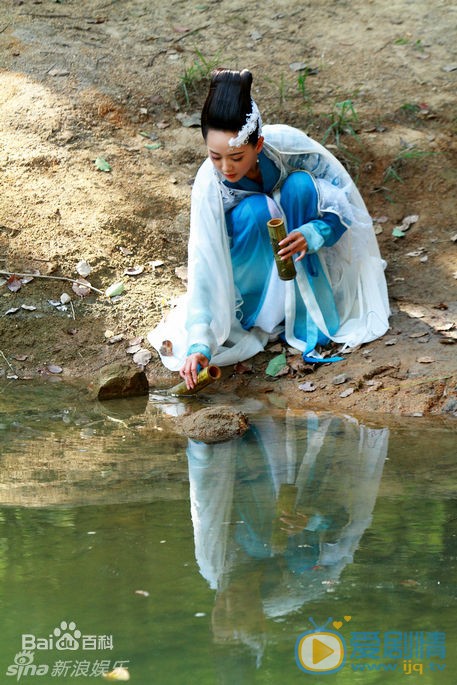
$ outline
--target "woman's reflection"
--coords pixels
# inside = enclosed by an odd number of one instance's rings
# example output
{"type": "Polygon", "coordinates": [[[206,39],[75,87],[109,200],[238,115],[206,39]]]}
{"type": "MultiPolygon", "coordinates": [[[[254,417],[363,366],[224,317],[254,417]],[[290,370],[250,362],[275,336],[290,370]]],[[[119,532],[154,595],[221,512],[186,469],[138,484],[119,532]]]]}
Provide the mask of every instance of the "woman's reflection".
{"type": "Polygon", "coordinates": [[[316,598],[338,579],[345,565],[351,562],[362,535],[370,523],[388,447],[388,430],[368,428],[354,420],[310,413],[298,416],[288,412],[284,418],[263,417],[252,421],[251,428],[242,438],[221,444],[211,445],[189,441],[188,454],[191,506],[196,556],[201,573],[217,594],[211,623],[216,642],[241,643],[250,647],[259,664],[265,645],[265,619],[283,616],[316,598]]]}

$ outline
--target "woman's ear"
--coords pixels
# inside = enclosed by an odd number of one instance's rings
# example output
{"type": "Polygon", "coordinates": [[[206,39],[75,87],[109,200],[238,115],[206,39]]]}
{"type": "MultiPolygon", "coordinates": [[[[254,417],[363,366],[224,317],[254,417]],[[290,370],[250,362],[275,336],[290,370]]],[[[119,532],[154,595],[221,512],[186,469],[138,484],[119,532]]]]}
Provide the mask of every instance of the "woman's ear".
{"type": "Polygon", "coordinates": [[[258,153],[256,154],[260,153],[263,148],[264,141],[264,137],[262,136],[261,135],[258,139],[257,144],[256,142],[255,151],[258,153]]]}

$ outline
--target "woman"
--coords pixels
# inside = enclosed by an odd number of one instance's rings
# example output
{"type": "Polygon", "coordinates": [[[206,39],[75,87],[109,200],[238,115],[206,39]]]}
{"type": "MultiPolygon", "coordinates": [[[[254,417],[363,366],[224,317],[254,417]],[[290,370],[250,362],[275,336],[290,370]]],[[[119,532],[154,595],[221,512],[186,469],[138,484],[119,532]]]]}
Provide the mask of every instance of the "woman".
{"type": "Polygon", "coordinates": [[[199,168],[192,191],[187,294],[165,320],[147,337],[161,353],[163,362],[169,369],[178,370],[190,389],[195,386],[198,369],[209,364],[228,365],[251,357],[263,349],[268,340],[281,334],[290,345],[301,350],[306,358],[319,359],[315,348],[332,340],[350,347],[372,340],[384,334],[388,327],[389,308],[384,273],[385,263],[381,258],[370,218],[358,191],[343,166],[324,148],[297,129],[283,125],[262,126],[259,110],[251,95],[252,76],[250,72],[218,69],[213,73],[208,95],[202,111],[201,126],[209,157],[199,168]],[[280,281],[271,248],[267,223],[272,218],[283,218],[289,234],[280,244],[280,259],[294,258],[297,274],[292,281],[280,281]],[[162,348],[165,340],[172,341],[172,350],[162,348]]]}

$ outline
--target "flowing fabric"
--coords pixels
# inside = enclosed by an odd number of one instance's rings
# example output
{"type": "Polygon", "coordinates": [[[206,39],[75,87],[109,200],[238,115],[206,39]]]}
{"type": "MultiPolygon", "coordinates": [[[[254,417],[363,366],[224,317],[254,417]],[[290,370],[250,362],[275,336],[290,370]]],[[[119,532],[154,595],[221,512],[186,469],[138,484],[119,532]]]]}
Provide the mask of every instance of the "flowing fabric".
{"type": "MultiPolygon", "coordinates": [[[[318,196],[318,218],[325,213],[335,215],[346,230],[335,244],[321,248],[312,256],[322,282],[328,284],[328,288],[314,289],[303,267],[298,268],[296,279],[283,283],[275,289],[275,276],[269,283],[270,295],[284,291],[284,317],[285,337],[288,343],[304,352],[310,350],[310,321],[316,338],[316,330],[328,339],[349,347],[373,340],[384,334],[388,328],[389,306],[384,272],[385,264],[380,255],[371,220],[360,194],[346,170],[329,151],[297,129],[284,125],[268,125],[263,127],[265,153],[281,173],[271,196],[287,223],[285,208],[281,204],[281,189],[287,177],[294,171],[301,170],[308,172],[314,180],[318,196]],[[336,317],[329,317],[329,293],[336,317]],[[304,326],[304,311],[308,324],[304,326]]],[[[162,356],[163,364],[172,370],[178,370],[183,364],[191,345],[203,345],[210,349],[213,364],[229,365],[253,356],[265,348],[271,334],[257,324],[246,331],[240,320],[240,303],[235,282],[225,215],[253,192],[227,187],[222,176],[208,158],[198,171],[192,191],[188,270],[188,292],[178,300],[177,305],[148,336],[150,343],[159,351],[164,340],[171,340],[173,348],[172,356],[162,356]]]]}

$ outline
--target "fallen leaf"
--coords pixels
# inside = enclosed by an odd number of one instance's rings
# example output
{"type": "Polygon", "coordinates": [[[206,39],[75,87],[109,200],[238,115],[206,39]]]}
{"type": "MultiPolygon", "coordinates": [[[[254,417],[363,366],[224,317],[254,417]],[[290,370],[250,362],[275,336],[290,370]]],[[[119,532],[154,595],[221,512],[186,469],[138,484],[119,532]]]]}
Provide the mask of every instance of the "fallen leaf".
{"type": "Polygon", "coordinates": [[[391,346],[397,344],[397,340],[396,338],[392,338],[388,340],[384,343],[385,345],[386,346],[391,346]]]}
{"type": "Polygon", "coordinates": [[[354,388],[348,388],[341,393],[340,392],[340,397],[343,398],[350,396],[354,392],[354,388]]]}
{"type": "Polygon", "coordinates": [[[140,346],[143,341],[143,337],[141,336],[137,336],[133,338],[131,338],[128,342],[128,343],[130,346],[140,344],[140,346]]]}
{"type": "Polygon", "coordinates": [[[34,311],[37,309],[36,306],[23,304],[22,303],[21,308],[27,311],[34,311]]]}
{"type": "Polygon", "coordinates": [[[124,340],[124,335],[122,334],[118,334],[108,339],[108,344],[114,344],[123,340],[124,340]]]}
{"type": "Polygon", "coordinates": [[[60,303],[63,304],[67,304],[71,301],[71,297],[65,292],[61,294],[60,299],[60,303]]]}
{"type": "Polygon", "coordinates": [[[153,260],[155,261],[150,261],[149,264],[152,267],[153,271],[157,268],[165,264],[163,260],[153,260]]]}
{"type": "Polygon", "coordinates": [[[14,274],[10,276],[6,282],[7,288],[12,292],[16,292],[20,290],[23,284],[20,278],[14,274]]]}
{"type": "Polygon", "coordinates": [[[392,231],[392,236],[399,238],[401,238],[405,236],[405,232],[399,227],[395,227],[392,231]]]}
{"type": "Polygon", "coordinates": [[[90,294],[91,289],[90,284],[87,280],[81,278],[77,281],[72,284],[72,288],[73,292],[80,297],[84,297],[90,294]]]}
{"type": "Polygon", "coordinates": [[[13,355],[13,359],[17,361],[23,361],[27,360],[28,356],[29,355],[20,354],[16,354],[18,355],[13,355]]]}
{"type": "Polygon", "coordinates": [[[144,272],[144,266],[140,265],[136,265],[136,266],[124,269],[124,275],[131,276],[135,276],[139,275],[144,272]]]}
{"type": "Polygon", "coordinates": [[[106,289],[105,294],[106,296],[111,298],[112,297],[119,295],[123,293],[125,289],[125,284],[121,281],[112,284],[106,289]]]}
{"type": "Polygon", "coordinates": [[[298,385],[299,389],[305,392],[313,392],[318,389],[317,388],[312,382],[305,382],[298,385]]]}
{"type": "Polygon", "coordinates": [[[135,594],[140,595],[146,597],[150,596],[148,591],[141,590],[137,590],[136,589],[135,594]]]}
{"type": "Polygon", "coordinates": [[[189,115],[184,113],[177,113],[176,117],[184,127],[199,127],[201,123],[201,116],[200,112],[196,112],[189,115]]]}
{"type": "Polygon", "coordinates": [[[162,143],[160,142],[155,142],[157,143],[145,144],[144,147],[149,150],[154,150],[158,149],[162,147],[162,143]]]}
{"type": "Polygon", "coordinates": [[[335,385],[339,385],[344,383],[348,381],[349,379],[347,375],[343,373],[336,376],[332,379],[332,384],[335,385]]]}
{"type": "Polygon", "coordinates": [[[435,362],[435,359],[431,357],[425,356],[423,357],[419,357],[417,360],[417,362],[425,364],[431,363],[435,362]]]}
{"type": "Polygon", "coordinates": [[[285,353],[283,353],[270,360],[270,361],[266,369],[265,373],[270,376],[276,376],[286,365],[287,367],[286,357],[285,353]]]}
{"type": "Polygon", "coordinates": [[[91,271],[91,268],[87,261],[83,260],[81,260],[76,264],[76,269],[77,273],[83,277],[85,277],[89,275],[91,271]]]}
{"type": "Polygon", "coordinates": [[[62,373],[63,369],[60,366],[52,364],[50,364],[46,367],[49,372],[53,374],[58,374],[62,373]]]}
{"type": "Polygon", "coordinates": [[[187,281],[188,277],[188,270],[187,266],[180,266],[175,268],[175,275],[179,278],[184,281],[187,281]]]}
{"type": "Polygon", "coordinates": [[[15,307],[8,309],[5,313],[5,315],[15,314],[21,308],[17,307],[15,307]]]}
{"type": "Polygon", "coordinates": [[[141,349],[141,344],[134,344],[136,345],[132,345],[126,348],[126,353],[129,354],[134,354],[137,352],[141,349]]]}
{"type": "Polygon", "coordinates": [[[146,366],[149,362],[151,358],[152,355],[150,351],[145,348],[140,348],[133,356],[133,361],[137,364],[141,366],[146,366]]]}
{"type": "Polygon", "coordinates": [[[410,334],[409,337],[412,338],[420,338],[429,334],[429,331],[421,331],[423,332],[418,332],[410,334]]]}
{"type": "Polygon", "coordinates": [[[242,362],[238,362],[234,367],[235,373],[239,374],[252,373],[252,365],[249,365],[242,362]]]}
{"type": "Polygon", "coordinates": [[[98,170],[105,172],[110,172],[112,169],[111,165],[103,158],[99,157],[95,159],[95,165],[98,170]]]}

